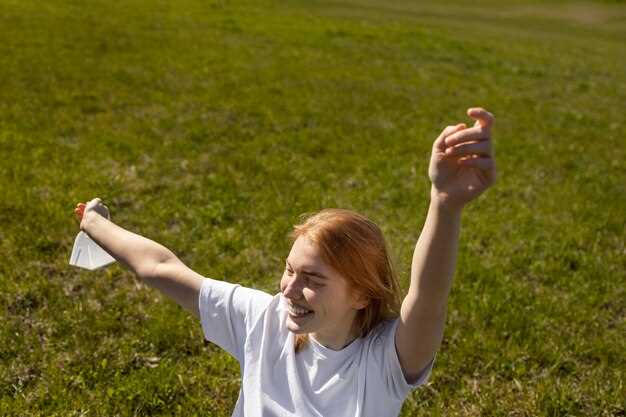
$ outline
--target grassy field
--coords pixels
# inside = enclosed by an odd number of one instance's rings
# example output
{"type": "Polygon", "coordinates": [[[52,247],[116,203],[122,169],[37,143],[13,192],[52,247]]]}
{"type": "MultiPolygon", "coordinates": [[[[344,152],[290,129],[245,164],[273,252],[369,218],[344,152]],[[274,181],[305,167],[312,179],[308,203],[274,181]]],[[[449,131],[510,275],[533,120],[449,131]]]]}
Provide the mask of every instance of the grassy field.
{"type": "Polygon", "coordinates": [[[626,92],[626,5],[622,2],[535,2],[455,1],[444,6],[412,1],[198,1],[194,0],[62,1],[6,0],[0,3],[0,246],[0,415],[93,416],[135,415],[230,416],[240,386],[237,362],[203,339],[199,323],[117,264],[91,274],[67,265],[77,225],[73,212],[76,203],[100,196],[111,209],[113,222],[168,246],[193,269],[206,276],[276,292],[289,244],[286,236],[299,214],[327,207],[351,208],[379,223],[390,243],[403,287],[407,289],[412,251],[424,223],[428,199],[427,165],[432,142],[446,125],[466,121],[465,109],[482,105],[497,116],[494,132],[499,178],[496,186],[465,210],[459,259],[445,336],[430,383],[407,398],[402,416],[625,416],[626,291],[626,154],[624,136],[626,92]]]}

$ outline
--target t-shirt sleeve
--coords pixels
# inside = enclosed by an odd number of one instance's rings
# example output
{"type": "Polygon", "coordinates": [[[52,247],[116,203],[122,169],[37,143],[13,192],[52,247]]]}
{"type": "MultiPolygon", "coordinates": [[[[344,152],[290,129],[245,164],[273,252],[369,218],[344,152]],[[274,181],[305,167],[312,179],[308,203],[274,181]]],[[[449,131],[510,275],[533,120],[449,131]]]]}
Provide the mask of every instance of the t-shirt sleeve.
{"type": "Polygon", "coordinates": [[[231,354],[241,363],[243,357],[243,350],[248,332],[267,307],[273,298],[265,292],[222,281],[206,278],[202,282],[199,297],[199,310],[201,324],[205,339],[219,346],[231,354]]]}
{"type": "Polygon", "coordinates": [[[436,354],[427,366],[422,370],[415,380],[411,381],[407,381],[401,367],[395,343],[395,333],[399,322],[396,318],[395,320],[384,323],[382,329],[376,334],[371,347],[371,359],[368,364],[370,368],[368,371],[368,383],[370,387],[376,389],[385,389],[389,395],[402,400],[406,397],[411,390],[427,382],[434,364],[436,354]],[[370,382],[377,377],[374,375],[378,375],[380,379],[372,385],[370,382]],[[382,384],[384,387],[376,387],[377,384],[382,384]]]}

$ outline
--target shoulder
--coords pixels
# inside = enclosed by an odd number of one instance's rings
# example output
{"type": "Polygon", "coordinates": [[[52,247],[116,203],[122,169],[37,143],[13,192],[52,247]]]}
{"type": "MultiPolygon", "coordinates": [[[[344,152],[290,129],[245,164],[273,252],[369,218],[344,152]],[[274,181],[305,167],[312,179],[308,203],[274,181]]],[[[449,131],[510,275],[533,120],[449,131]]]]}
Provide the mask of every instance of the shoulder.
{"type": "Polygon", "coordinates": [[[247,331],[248,335],[245,350],[247,358],[247,362],[251,363],[262,358],[267,361],[271,362],[276,361],[285,353],[294,349],[293,344],[293,337],[290,337],[290,333],[285,323],[287,314],[283,305],[281,294],[270,296],[269,302],[261,312],[247,321],[247,331]]]}
{"type": "Polygon", "coordinates": [[[200,291],[200,296],[214,299],[216,301],[224,300],[226,299],[233,303],[244,304],[254,303],[267,306],[272,301],[273,296],[261,290],[243,286],[239,284],[227,282],[205,277],[202,281],[200,291]]]}
{"type": "Polygon", "coordinates": [[[398,318],[396,317],[394,318],[386,319],[377,324],[364,338],[372,343],[381,343],[385,340],[389,338],[393,338],[395,330],[398,324],[398,318]]]}
{"type": "Polygon", "coordinates": [[[399,399],[404,399],[410,390],[424,383],[429,376],[432,363],[416,377],[407,378],[402,368],[397,351],[395,340],[396,330],[399,323],[399,318],[392,318],[384,321],[378,324],[367,336],[368,341],[367,346],[366,366],[368,375],[375,376],[367,381],[370,385],[369,389],[380,392],[385,392],[394,398],[399,399]]]}
{"type": "Polygon", "coordinates": [[[210,278],[203,279],[199,293],[199,308],[201,316],[216,318],[220,316],[229,316],[236,320],[244,320],[248,325],[262,314],[270,305],[275,297],[263,291],[224,281],[215,280],[210,278]]]}
{"type": "Polygon", "coordinates": [[[382,363],[384,357],[388,356],[387,353],[392,347],[395,352],[395,330],[397,326],[397,318],[392,318],[380,322],[373,328],[370,331],[367,335],[363,337],[363,341],[362,348],[367,356],[368,357],[376,362],[382,363]]]}
{"type": "Polygon", "coordinates": [[[248,329],[252,331],[252,328],[257,327],[264,333],[268,332],[276,332],[286,327],[284,322],[286,318],[286,308],[284,307],[282,297],[280,293],[273,295],[244,287],[238,287],[234,292],[242,292],[239,296],[246,299],[246,304],[245,308],[248,318],[248,329]]]}

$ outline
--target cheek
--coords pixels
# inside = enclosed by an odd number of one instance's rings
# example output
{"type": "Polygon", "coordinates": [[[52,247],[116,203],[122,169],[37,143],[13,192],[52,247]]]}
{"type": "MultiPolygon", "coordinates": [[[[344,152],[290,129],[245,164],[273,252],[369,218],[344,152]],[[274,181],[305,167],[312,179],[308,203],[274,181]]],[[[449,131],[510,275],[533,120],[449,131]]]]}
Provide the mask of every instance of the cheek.
{"type": "Polygon", "coordinates": [[[332,310],[338,314],[342,315],[351,310],[349,298],[345,292],[337,290],[331,294],[334,296],[328,298],[328,308],[332,310]]]}
{"type": "Polygon", "coordinates": [[[324,304],[324,297],[325,297],[324,293],[321,289],[303,288],[303,296],[311,306],[315,306],[320,304],[324,304]]]}

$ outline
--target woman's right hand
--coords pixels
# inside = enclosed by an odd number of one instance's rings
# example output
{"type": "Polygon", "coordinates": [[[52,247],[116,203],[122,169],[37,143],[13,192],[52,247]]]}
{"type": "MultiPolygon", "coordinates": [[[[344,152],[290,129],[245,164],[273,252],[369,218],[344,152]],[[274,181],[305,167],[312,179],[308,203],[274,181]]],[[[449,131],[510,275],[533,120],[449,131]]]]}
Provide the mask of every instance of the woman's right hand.
{"type": "Polygon", "coordinates": [[[93,212],[97,213],[110,220],[110,215],[109,210],[107,206],[103,204],[100,198],[95,198],[88,202],[87,204],[83,203],[78,203],[74,211],[78,218],[81,223],[81,231],[83,228],[83,222],[87,216],[88,213],[93,212]]]}

